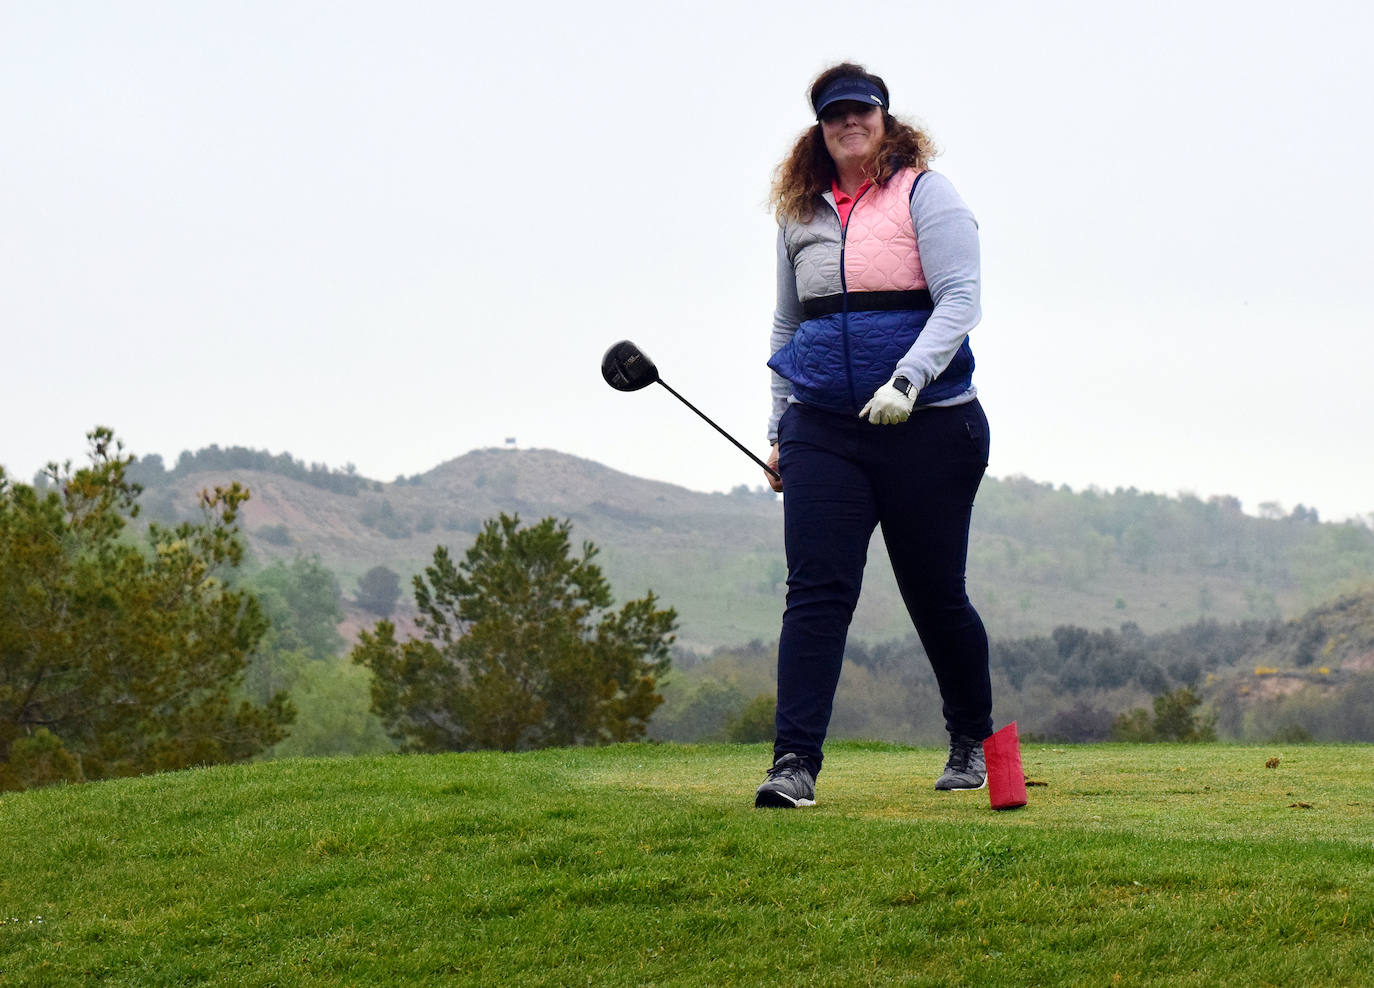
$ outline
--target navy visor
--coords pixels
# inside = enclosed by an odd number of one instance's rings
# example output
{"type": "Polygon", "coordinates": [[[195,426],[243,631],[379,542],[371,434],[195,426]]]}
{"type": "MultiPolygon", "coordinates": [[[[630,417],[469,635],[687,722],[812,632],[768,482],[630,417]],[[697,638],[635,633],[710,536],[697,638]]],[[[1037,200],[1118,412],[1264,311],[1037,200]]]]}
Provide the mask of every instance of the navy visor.
{"type": "Polygon", "coordinates": [[[818,117],[829,105],[842,101],[851,101],[880,106],[887,110],[887,104],[880,89],[873,83],[861,77],[842,77],[832,81],[822,90],[817,99],[814,108],[818,117]]]}

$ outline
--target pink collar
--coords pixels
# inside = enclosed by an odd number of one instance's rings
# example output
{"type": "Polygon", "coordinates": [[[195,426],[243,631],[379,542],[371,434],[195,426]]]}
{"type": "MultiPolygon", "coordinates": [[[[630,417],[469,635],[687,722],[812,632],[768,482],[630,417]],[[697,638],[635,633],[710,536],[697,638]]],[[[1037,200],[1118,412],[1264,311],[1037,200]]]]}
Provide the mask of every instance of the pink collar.
{"type": "Polygon", "coordinates": [[[871,181],[865,181],[852,197],[842,191],[836,182],[832,179],[832,192],[842,225],[846,224],[856,199],[872,186],[871,181]]]}

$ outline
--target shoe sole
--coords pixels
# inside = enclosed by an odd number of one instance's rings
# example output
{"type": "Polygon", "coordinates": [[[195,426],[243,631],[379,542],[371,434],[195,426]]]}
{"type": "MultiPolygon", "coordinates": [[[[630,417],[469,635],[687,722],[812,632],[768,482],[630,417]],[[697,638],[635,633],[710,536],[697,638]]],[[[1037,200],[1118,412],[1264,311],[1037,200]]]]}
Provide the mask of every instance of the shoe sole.
{"type": "Polygon", "coordinates": [[[795,799],[783,793],[774,791],[764,791],[756,794],[755,808],[778,808],[789,809],[816,806],[816,801],[807,799],[795,799]]]}
{"type": "Polygon", "coordinates": [[[985,778],[981,784],[975,787],[968,787],[950,786],[942,787],[936,784],[935,791],[940,792],[965,791],[978,791],[987,787],[987,779],[985,778]]]}

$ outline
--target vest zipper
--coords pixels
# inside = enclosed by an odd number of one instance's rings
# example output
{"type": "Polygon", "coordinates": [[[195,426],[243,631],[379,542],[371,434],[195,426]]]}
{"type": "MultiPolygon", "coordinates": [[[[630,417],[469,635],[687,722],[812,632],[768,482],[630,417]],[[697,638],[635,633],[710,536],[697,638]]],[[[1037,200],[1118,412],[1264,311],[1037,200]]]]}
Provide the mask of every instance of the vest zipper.
{"type": "MultiPolygon", "coordinates": [[[[841,224],[841,237],[840,270],[842,303],[841,316],[841,332],[847,390],[850,395],[852,404],[855,408],[862,407],[854,390],[848,334],[847,318],[848,314],[847,303],[847,284],[845,274],[845,256],[848,223],[863,196],[869,190],[864,188],[855,199],[850,208],[848,216],[841,224]]],[[[834,207],[837,213],[838,219],[838,207],[834,207]]]]}

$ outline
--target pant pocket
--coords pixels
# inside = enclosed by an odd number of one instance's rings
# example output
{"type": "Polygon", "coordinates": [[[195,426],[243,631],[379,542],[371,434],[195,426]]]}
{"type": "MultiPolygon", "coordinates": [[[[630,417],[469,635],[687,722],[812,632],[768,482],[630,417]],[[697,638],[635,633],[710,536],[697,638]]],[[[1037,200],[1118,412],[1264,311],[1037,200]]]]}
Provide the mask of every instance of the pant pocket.
{"type": "Polygon", "coordinates": [[[790,420],[794,417],[796,406],[795,404],[789,404],[780,417],[777,427],[777,441],[780,448],[785,441],[784,434],[785,427],[790,433],[790,420]]]}
{"type": "Polygon", "coordinates": [[[985,468],[989,462],[990,442],[988,423],[980,404],[976,400],[970,403],[963,416],[964,426],[968,441],[972,449],[980,458],[985,468]]]}

